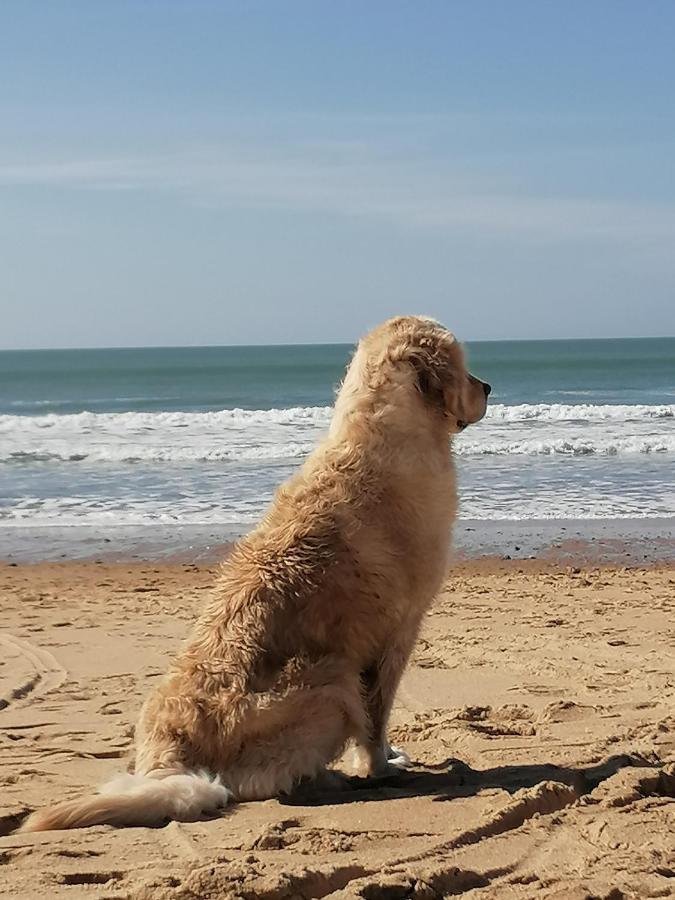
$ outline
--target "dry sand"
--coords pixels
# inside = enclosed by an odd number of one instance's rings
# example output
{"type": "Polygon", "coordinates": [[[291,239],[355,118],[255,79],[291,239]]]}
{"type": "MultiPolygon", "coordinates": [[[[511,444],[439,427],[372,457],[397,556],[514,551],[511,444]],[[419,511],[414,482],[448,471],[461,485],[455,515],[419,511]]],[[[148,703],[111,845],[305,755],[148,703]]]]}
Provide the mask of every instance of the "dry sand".
{"type": "Polygon", "coordinates": [[[0,707],[0,895],[16,898],[144,898],[150,900],[239,897],[271,900],[362,897],[371,900],[449,896],[513,898],[638,898],[675,896],[675,568],[624,569],[484,561],[459,565],[430,614],[394,711],[391,736],[417,763],[415,770],[374,788],[355,781],[352,793],[311,797],[313,806],[271,802],[234,805],[223,819],[154,829],[93,829],[32,835],[10,834],[26,812],[44,803],[78,795],[126,767],[136,715],[145,694],[162,672],[211,588],[216,569],[182,565],[76,563],[0,566],[0,707]]]}

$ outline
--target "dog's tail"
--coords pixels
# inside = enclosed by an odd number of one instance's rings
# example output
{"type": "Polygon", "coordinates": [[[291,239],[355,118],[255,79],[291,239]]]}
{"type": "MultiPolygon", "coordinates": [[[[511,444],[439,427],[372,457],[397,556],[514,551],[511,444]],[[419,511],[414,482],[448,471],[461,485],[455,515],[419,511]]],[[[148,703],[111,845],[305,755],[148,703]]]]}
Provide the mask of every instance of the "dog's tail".
{"type": "Polygon", "coordinates": [[[152,776],[130,774],[118,776],[99,789],[99,793],[82,799],[64,802],[32,813],[18,831],[29,832],[74,828],[105,824],[120,826],[152,826],[164,824],[167,820],[192,821],[215,814],[229,801],[230,793],[217,776],[213,778],[202,772],[186,772],[178,774],[174,773],[162,777],[159,772],[152,776]]]}

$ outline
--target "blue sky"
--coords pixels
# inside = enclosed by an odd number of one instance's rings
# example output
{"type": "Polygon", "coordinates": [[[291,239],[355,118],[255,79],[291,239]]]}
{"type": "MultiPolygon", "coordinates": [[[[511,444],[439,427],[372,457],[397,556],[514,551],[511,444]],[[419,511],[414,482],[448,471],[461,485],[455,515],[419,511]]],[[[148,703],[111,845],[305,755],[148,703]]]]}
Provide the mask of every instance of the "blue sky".
{"type": "Polygon", "coordinates": [[[670,0],[533,2],[351,0],[219,0],[88,0],[84,2],[11,0],[0,7],[0,344],[1,348],[349,341],[380,319],[405,311],[436,315],[465,339],[675,335],[675,5],[670,0]]]}

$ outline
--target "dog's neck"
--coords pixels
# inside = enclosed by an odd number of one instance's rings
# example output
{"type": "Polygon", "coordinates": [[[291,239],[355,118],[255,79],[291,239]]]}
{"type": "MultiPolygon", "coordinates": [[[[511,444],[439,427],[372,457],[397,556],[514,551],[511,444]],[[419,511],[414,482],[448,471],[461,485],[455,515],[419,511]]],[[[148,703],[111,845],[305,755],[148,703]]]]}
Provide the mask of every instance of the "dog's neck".
{"type": "Polygon", "coordinates": [[[348,443],[367,453],[379,448],[384,451],[381,458],[406,465],[412,456],[418,459],[426,454],[436,455],[438,451],[444,456],[449,453],[449,431],[443,417],[426,408],[407,375],[393,368],[389,372],[378,369],[374,376],[369,370],[367,358],[357,353],[349,369],[336,399],[334,414],[329,431],[330,444],[348,443]]]}

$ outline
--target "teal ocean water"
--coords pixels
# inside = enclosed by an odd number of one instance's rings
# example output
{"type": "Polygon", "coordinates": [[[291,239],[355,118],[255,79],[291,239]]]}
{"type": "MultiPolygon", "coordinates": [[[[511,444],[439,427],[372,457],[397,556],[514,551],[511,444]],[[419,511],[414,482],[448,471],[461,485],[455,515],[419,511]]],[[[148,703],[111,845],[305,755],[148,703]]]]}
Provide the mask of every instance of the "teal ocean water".
{"type": "MultiPolygon", "coordinates": [[[[121,526],[171,525],[210,526],[226,539],[246,530],[264,510],[276,485],[295,469],[328,427],[334,393],[352,351],[348,345],[287,347],[175,348],[0,352],[0,543],[9,548],[19,529],[76,526],[112,533],[121,526]]],[[[466,518],[518,520],[541,519],[654,518],[675,517],[675,338],[656,339],[502,342],[473,343],[466,346],[471,369],[494,386],[487,418],[458,437],[455,444],[461,487],[461,515],[466,518]]]]}

